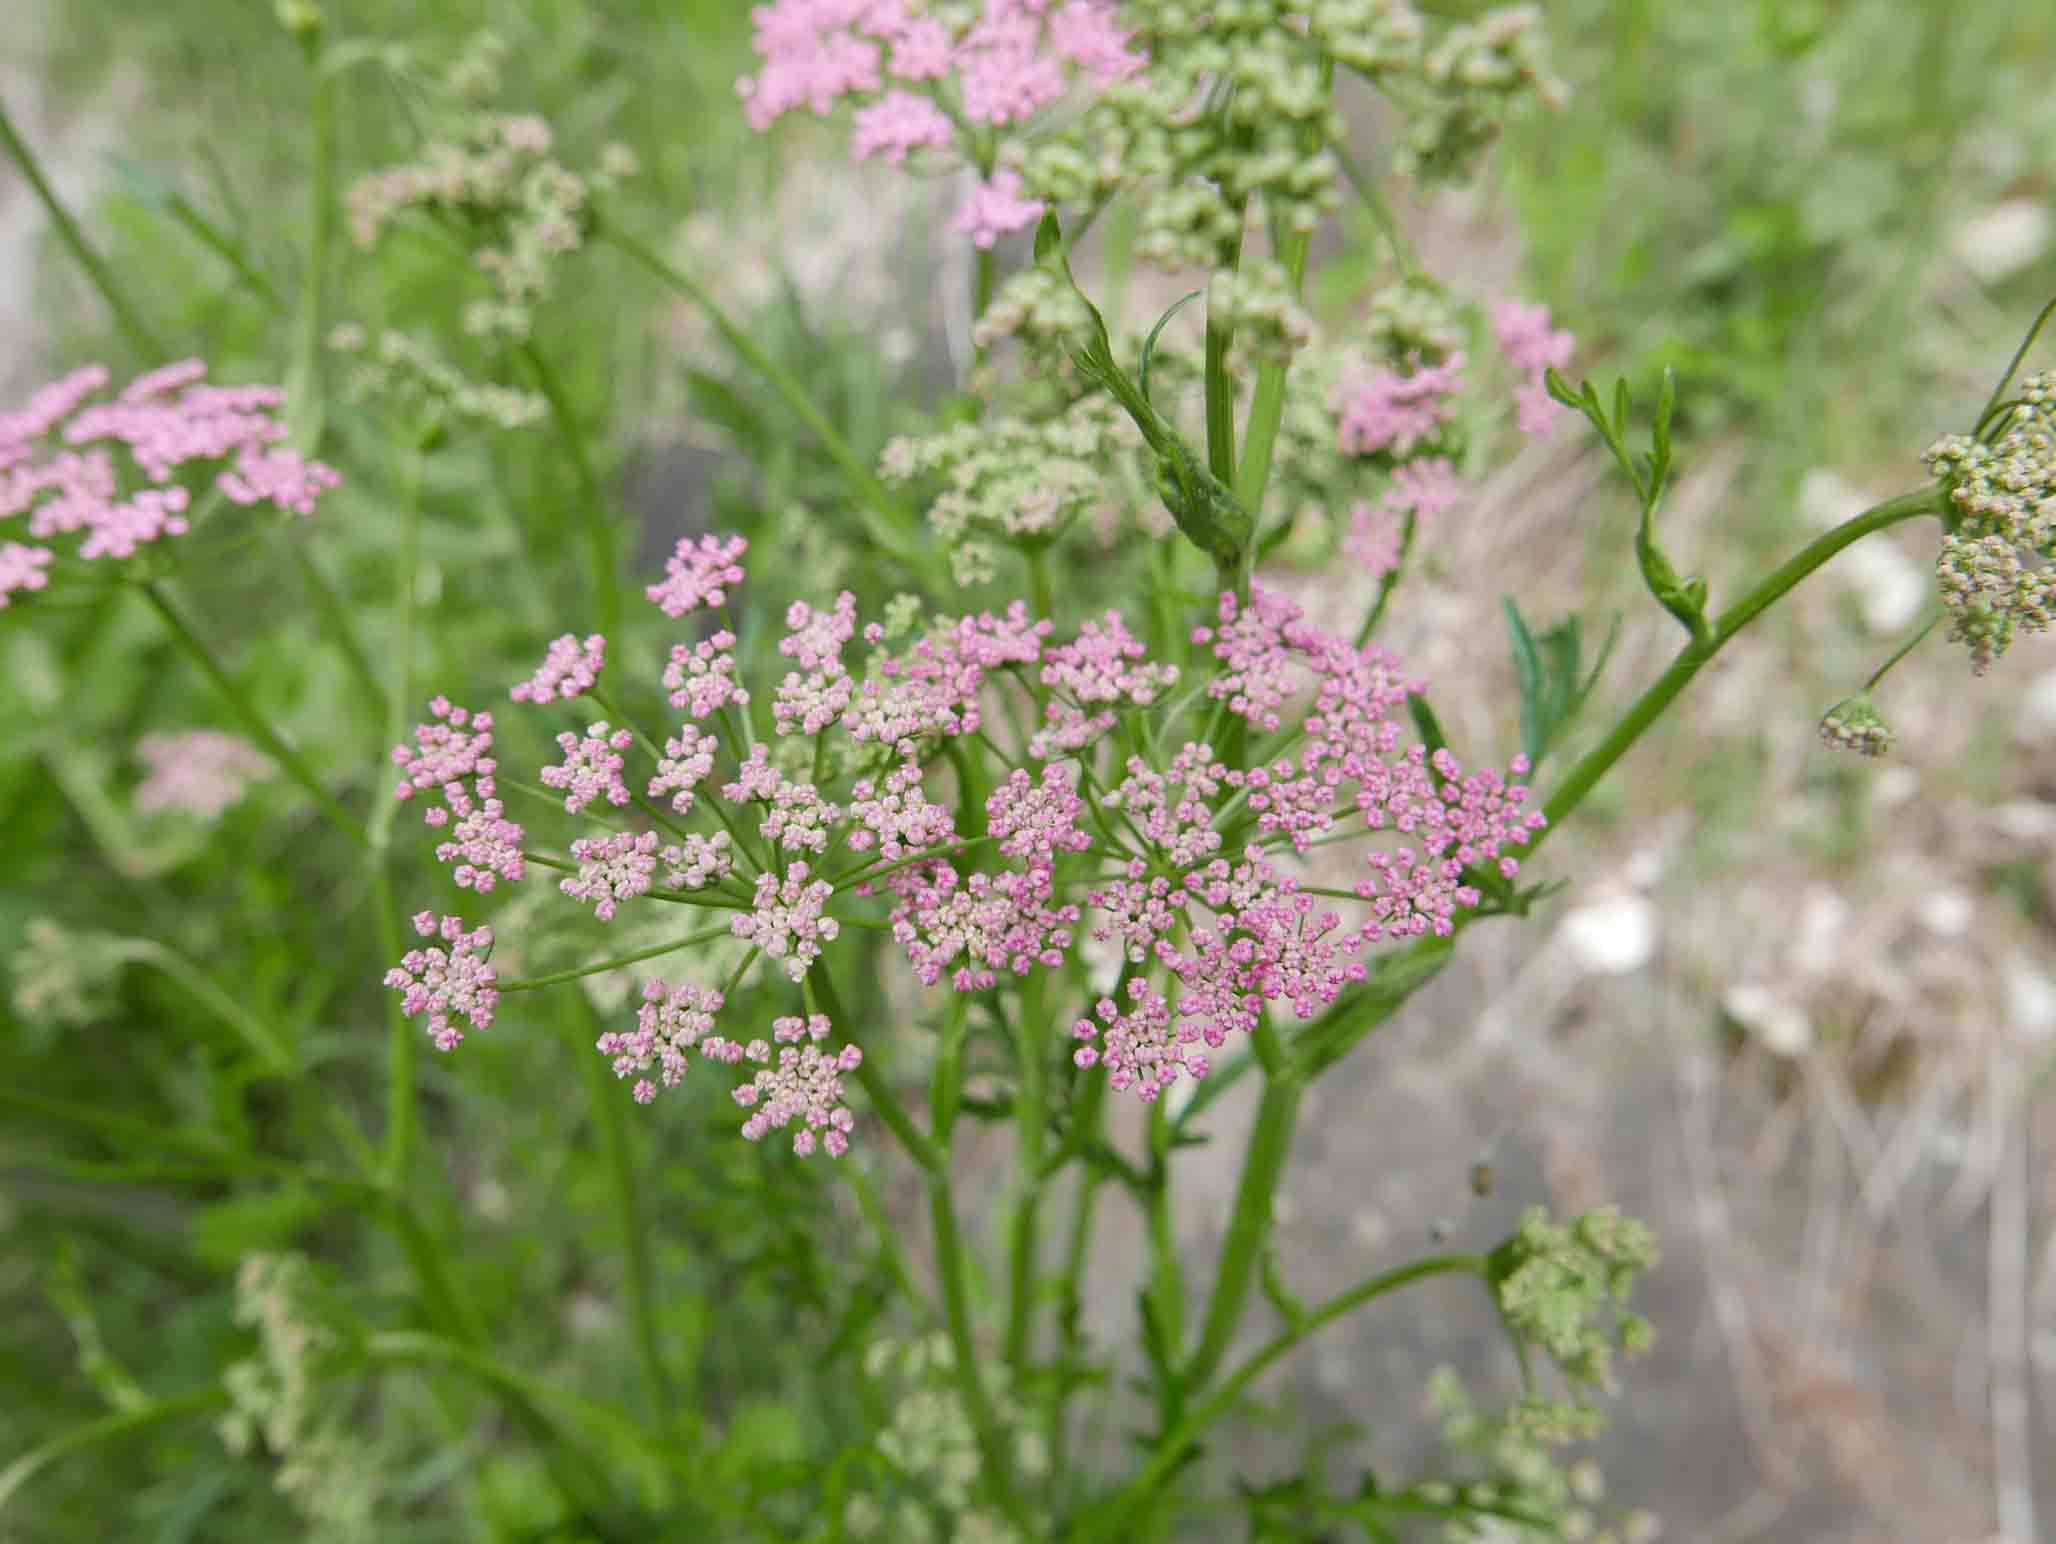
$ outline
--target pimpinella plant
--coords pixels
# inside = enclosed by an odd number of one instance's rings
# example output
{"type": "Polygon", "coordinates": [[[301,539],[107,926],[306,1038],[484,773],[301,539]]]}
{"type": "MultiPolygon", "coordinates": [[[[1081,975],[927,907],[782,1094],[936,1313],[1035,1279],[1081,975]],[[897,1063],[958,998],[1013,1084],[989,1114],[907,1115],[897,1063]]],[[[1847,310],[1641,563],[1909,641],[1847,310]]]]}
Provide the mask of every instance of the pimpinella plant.
{"type": "MultiPolygon", "coordinates": [[[[234,923],[320,918],[314,1007],[161,941],[53,922],[28,940],[25,1009],[88,1028],[137,977],[164,977],[212,1027],[207,1121],[167,1127],[83,1099],[11,1090],[8,1108],[81,1134],[71,1177],[199,1192],[205,1264],[239,1269],[240,1291],[174,1378],[115,1377],[114,1336],[70,1314],[103,1414],[37,1442],[0,1474],[0,1507],[70,1455],[213,1418],[235,1476],[270,1463],[298,1526],[340,1538],[434,1508],[434,1523],[586,1538],[1186,1538],[1226,1525],[1554,1536],[1597,1525],[1597,1485],[1570,1455],[1650,1332],[1627,1300],[1656,1255],[1647,1231],[1607,1207],[1416,1259],[1365,1258],[1356,1285],[1310,1302],[1272,1224],[1309,1092],[1443,969],[1475,924],[1528,917],[1566,876],[1540,873],[1548,841],[1723,647],[1852,541],[1920,515],[1944,522],[1939,601],[1977,658],[2038,625],[2047,381],[2035,376],[1934,453],[1936,481],[1844,523],[1726,601],[1663,534],[1676,402],[1569,383],[1578,345],[1540,305],[1441,286],[1385,228],[1377,284],[1325,344],[1306,310],[1309,253],[1345,190],[1377,210],[1384,178],[1463,175],[1504,113],[1553,96],[1532,11],[1454,22],[1396,1],[1322,6],[787,0],[760,8],[743,111],[757,122],[849,104],[856,151],[976,173],[957,236],[979,253],[971,303],[984,351],[957,396],[874,463],[811,386],[633,223],[657,216],[555,161],[558,130],[477,105],[492,72],[473,61],[438,79],[420,156],[371,172],[351,205],[362,234],[444,236],[454,302],[354,379],[361,415],[326,390],[338,140],[322,131],[286,394],[162,375],[95,409],[79,376],[4,421],[9,628],[45,627],[111,556],[257,751],[218,757],[204,792],[276,768],[268,801],[297,788],[340,839],[234,923]],[[848,550],[847,587],[794,570],[773,526],[691,532],[631,580],[588,431],[539,341],[576,245],[583,274],[624,257],[693,303],[843,482],[806,512],[848,550]],[[1475,683],[1421,678],[1379,638],[1409,569],[1518,437],[1558,433],[1574,412],[1613,454],[1637,507],[1619,545],[1684,637],[1674,661],[1604,726],[1587,723],[1601,684],[1574,620],[1536,628],[1507,600],[1516,678],[1499,745],[1451,745],[1436,708],[1475,683]],[[165,565],[209,535],[186,511],[208,496],[294,514],[337,483],[391,503],[373,593],[339,595],[314,618],[345,667],[382,752],[323,762],[166,597],[165,565]],[[1267,1374],[1360,1308],[1462,1282],[1503,1327],[1509,1352],[1469,1394],[1437,1381],[1449,1463],[1403,1481],[1319,1463],[1261,1486],[1236,1477],[1225,1436],[1267,1374]],[[435,480],[530,417],[548,416],[580,505],[537,515],[586,539],[575,606],[543,572],[489,573],[435,480]],[[1187,1255],[1174,1227],[1190,1157],[1239,1083],[1257,1094],[1218,1251],[1187,1255]],[[495,1128],[509,1167],[537,1170],[536,1209],[581,1213],[575,1247],[536,1224],[492,1247],[510,1206],[466,1167],[495,1128]],[[1131,330],[1112,294],[1130,256],[1194,269],[1207,306],[1131,330]],[[512,663],[492,646],[510,624],[438,614],[448,576],[560,607],[512,663]],[[1401,128],[1382,165],[1358,165],[1335,102],[1349,76],[1387,94],[1401,128]],[[1360,567],[1339,618],[1270,559],[1294,538],[1360,567]],[[1117,1289],[1088,1268],[1115,1200],[1144,1219],[1146,1263],[1117,1289]],[[521,362],[541,400],[471,396],[454,358],[521,362]],[[997,1178],[967,1163],[973,1123],[1001,1127],[997,1178]],[[437,1460],[366,1482],[363,1471],[427,1449],[437,1460]]],[[[323,122],[355,55],[305,3],[286,11],[323,122]]],[[[1881,748],[1883,726],[1861,697],[1830,716],[1831,738],[1881,748]]]]}

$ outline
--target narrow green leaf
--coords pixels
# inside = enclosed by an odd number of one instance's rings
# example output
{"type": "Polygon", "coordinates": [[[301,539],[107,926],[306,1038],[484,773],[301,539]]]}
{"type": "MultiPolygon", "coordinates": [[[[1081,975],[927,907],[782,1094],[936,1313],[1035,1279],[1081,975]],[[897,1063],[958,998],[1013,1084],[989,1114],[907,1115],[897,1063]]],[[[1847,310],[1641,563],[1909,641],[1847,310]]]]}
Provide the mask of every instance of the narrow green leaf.
{"type": "Polygon", "coordinates": [[[1034,243],[1034,259],[1038,266],[1054,255],[1061,256],[1063,248],[1063,240],[1059,219],[1053,210],[1045,213],[1037,227],[1034,243]]]}
{"type": "Polygon", "coordinates": [[[1158,320],[1149,333],[1142,348],[1138,373],[1139,388],[1145,400],[1149,400],[1151,395],[1149,385],[1151,362],[1156,344],[1162,331],[1181,309],[1205,292],[1196,290],[1188,293],[1168,308],[1158,320]]]}
{"type": "Polygon", "coordinates": [[[1503,598],[1521,699],[1521,735],[1523,750],[1532,763],[1539,760],[1546,737],[1543,697],[1543,668],[1532,637],[1516,603],[1510,595],[1503,598]]]}

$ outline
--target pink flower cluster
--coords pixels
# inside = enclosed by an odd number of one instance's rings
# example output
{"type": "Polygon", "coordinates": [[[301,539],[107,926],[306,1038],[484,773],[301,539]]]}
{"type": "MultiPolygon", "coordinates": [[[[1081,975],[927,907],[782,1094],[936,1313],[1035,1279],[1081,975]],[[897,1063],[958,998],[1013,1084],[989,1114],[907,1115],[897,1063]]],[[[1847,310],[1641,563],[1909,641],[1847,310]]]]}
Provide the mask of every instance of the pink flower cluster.
{"type": "Polygon", "coordinates": [[[13,594],[46,588],[55,538],[78,535],[77,557],[86,560],[131,558],[142,546],[185,533],[199,473],[211,474],[212,484],[231,504],[265,504],[307,516],[339,479],[333,469],[278,446],[288,431],[275,415],[284,395],[274,386],[207,386],[203,362],[190,359],[137,377],[111,401],[88,403],[110,380],[104,367],[88,365],[38,390],[24,408],[0,413],[0,522],[26,515],[26,541],[0,541],[0,609],[13,594]]]}
{"type": "Polygon", "coordinates": [[[732,1091],[735,1102],[754,1111],[742,1128],[743,1137],[756,1142],[771,1130],[784,1128],[797,1118],[802,1123],[794,1135],[793,1149],[801,1157],[813,1154],[818,1140],[832,1158],[846,1154],[854,1115],[845,1105],[841,1075],[862,1064],[862,1049],[850,1042],[832,1057],[818,1049],[832,1027],[826,1015],[813,1014],[804,1019],[793,1015],[773,1021],[773,1039],[781,1046],[776,1051],[762,1039],[751,1041],[743,1050],[743,1058],[761,1067],[751,1080],[732,1091]]]}
{"type": "Polygon", "coordinates": [[[1528,378],[1516,392],[1516,419],[1523,433],[1540,438],[1551,436],[1564,409],[1548,393],[1545,382],[1546,370],[1567,368],[1576,345],[1573,335],[1568,330],[1552,329],[1549,308],[1508,298],[1492,307],[1490,320],[1495,339],[1510,362],[1528,378]]]}
{"type": "MultiPolygon", "coordinates": [[[[1062,641],[1018,603],[1004,614],[936,619],[895,647],[845,593],[826,611],[799,604],[787,612],[774,743],[752,738],[731,634],[674,649],[663,684],[688,721],[663,738],[602,723],[557,736],[565,760],[540,772],[571,816],[604,822],[569,839],[558,888],[606,923],[622,908],[677,904],[727,910],[729,932],[752,949],[723,992],[651,982],[633,1031],[609,1032],[598,1046],[644,1104],[681,1079],[690,1057],[756,1070],[734,1095],[749,1111],[746,1138],[793,1126],[795,1150],[844,1152],[851,1123],[840,1079],[862,1061],[857,1046],[828,1050],[826,1017],[780,1017],[769,1040],[715,1036],[715,1019],[761,955],[769,991],[801,990],[848,925],[885,926],[916,981],[969,993],[1065,964],[1085,933],[1117,944],[1128,963],[1125,985],[1074,1023],[1075,1059],[1145,1101],[1208,1070],[1213,1052],[1275,1008],[1309,1019],[1365,975],[1375,945],[1453,930],[1459,910],[1481,904],[1482,873],[1517,874],[1517,853],[1541,826],[1515,760],[1509,773],[1466,769],[1446,748],[1432,753],[1411,734],[1408,700],[1423,689],[1388,653],[1322,632],[1289,600],[1257,586],[1246,604],[1229,592],[1191,638],[1204,664],[1203,697],[1269,739],[1262,763],[1224,760],[1220,737],[1166,737],[1147,718],[1176,679],[1111,612],[1062,641]],[[1313,846],[1360,839],[1363,865],[1350,889],[1313,894],[1299,864],[1313,846]],[[646,812],[632,811],[630,760],[640,743],[655,763],[646,812]],[[964,779],[974,757],[999,774],[971,797],[964,779]],[[955,787],[955,808],[930,796],[931,770],[955,787]],[[1108,733],[1129,718],[1118,757],[1108,733]]],[[[439,789],[430,825],[459,824],[439,853],[473,889],[521,877],[523,833],[497,812],[493,720],[436,699],[410,745],[396,749],[401,797],[439,789]]],[[[482,1004],[484,938],[451,919],[436,925],[450,948],[412,954],[390,978],[439,1038],[482,1004]]],[[[737,545],[709,536],[686,548],[659,607],[742,583],[737,545]]],[[[604,659],[605,639],[564,636],[522,695],[548,708],[604,659]]],[[[1461,488],[1446,463],[1402,466],[1390,498],[1416,515],[1442,511],[1461,488]]]]}
{"type": "Polygon", "coordinates": [[[146,734],[136,745],[137,758],[149,768],[149,774],[134,792],[135,808],[145,812],[177,810],[211,820],[242,799],[248,782],[266,780],[276,771],[272,762],[243,739],[216,731],[199,730],[170,734],[146,734]]]}
{"type": "MultiPolygon", "coordinates": [[[[1081,82],[1102,87],[1137,75],[1148,63],[1108,0],[984,0],[932,10],[906,0],[774,0],[753,10],[754,46],[763,62],[756,75],[738,82],[749,120],[761,132],[786,113],[805,108],[823,117],[844,101],[854,104],[851,145],[856,160],[878,154],[896,166],[916,151],[966,151],[959,138],[994,131],[1017,134],[1081,82]]],[[[1026,193],[1018,173],[1003,166],[975,189],[951,225],[988,249],[1004,234],[1025,229],[1043,214],[1044,204],[1026,193]]]]}
{"type": "Polygon", "coordinates": [[[424,823],[433,828],[449,827],[449,839],[436,847],[437,860],[455,865],[454,880],[461,887],[489,893],[501,878],[514,883],[525,877],[524,829],[507,818],[496,790],[492,716],[455,706],[440,696],[430,702],[431,721],[416,727],[414,747],[394,746],[390,758],[404,773],[394,796],[404,802],[422,790],[437,789],[445,803],[424,810],[424,823]]]}
{"type": "Polygon", "coordinates": [[[1390,486],[1376,505],[1361,500],[1352,510],[1350,529],[1344,540],[1344,550],[1370,578],[1378,578],[1395,571],[1403,559],[1408,517],[1420,525],[1458,505],[1466,495],[1466,487],[1449,458],[1437,457],[1405,462],[1394,469],[1390,486]]]}
{"type": "MultiPolygon", "coordinates": [[[[663,1088],[675,1088],[683,1079],[689,1053],[705,1039],[711,1041],[715,1018],[724,1004],[721,993],[685,984],[674,987],[654,978],[644,984],[644,1003],[639,1007],[635,1031],[627,1033],[608,1032],[600,1037],[596,1048],[611,1059],[616,1078],[626,1079],[630,1074],[657,1068],[663,1088]]],[[[636,1103],[648,1104],[655,1100],[659,1088],[646,1078],[639,1078],[632,1091],[636,1103]]]]}
{"type": "Polygon", "coordinates": [[[581,642],[575,635],[566,633],[552,643],[542,664],[531,678],[514,686],[509,693],[513,701],[539,704],[574,698],[593,689],[604,666],[606,641],[600,634],[591,635],[581,642]]]}
{"type": "Polygon", "coordinates": [[[719,607],[726,604],[726,585],[741,583],[745,573],[739,562],[749,544],[741,537],[723,539],[708,534],[695,542],[690,538],[681,539],[667,563],[665,580],[646,589],[647,598],[675,620],[703,607],[719,607]]]}
{"type": "Polygon", "coordinates": [[[384,978],[385,987],[403,992],[403,1009],[408,1017],[428,1016],[427,1029],[438,1051],[451,1052],[465,1037],[455,1024],[459,1019],[482,1031],[491,1027],[498,1000],[497,973],[488,960],[494,937],[490,926],[466,932],[461,918],[422,911],[413,920],[417,933],[424,938],[440,937],[446,948],[433,945],[408,952],[384,978]]]}
{"type": "Polygon", "coordinates": [[[1406,375],[1387,369],[1350,371],[1337,385],[1333,404],[1338,414],[1339,447],[1349,455],[1366,455],[1387,451],[1403,457],[1424,441],[1432,440],[1451,417],[1467,356],[1458,350],[1436,366],[1424,366],[1417,355],[1410,356],[1406,375]]]}

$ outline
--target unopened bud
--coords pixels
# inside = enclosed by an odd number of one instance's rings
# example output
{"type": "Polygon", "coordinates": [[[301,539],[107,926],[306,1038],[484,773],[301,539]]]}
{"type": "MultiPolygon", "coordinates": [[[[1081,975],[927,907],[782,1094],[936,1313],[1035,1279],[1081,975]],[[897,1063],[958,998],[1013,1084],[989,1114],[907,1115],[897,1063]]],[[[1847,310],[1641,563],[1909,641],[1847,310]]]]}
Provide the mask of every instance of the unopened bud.
{"type": "Polygon", "coordinates": [[[1830,710],[1820,722],[1820,735],[1829,747],[1852,750],[1867,757],[1880,757],[1888,751],[1893,741],[1893,732],[1869,696],[1865,693],[1845,699],[1830,710]]]}

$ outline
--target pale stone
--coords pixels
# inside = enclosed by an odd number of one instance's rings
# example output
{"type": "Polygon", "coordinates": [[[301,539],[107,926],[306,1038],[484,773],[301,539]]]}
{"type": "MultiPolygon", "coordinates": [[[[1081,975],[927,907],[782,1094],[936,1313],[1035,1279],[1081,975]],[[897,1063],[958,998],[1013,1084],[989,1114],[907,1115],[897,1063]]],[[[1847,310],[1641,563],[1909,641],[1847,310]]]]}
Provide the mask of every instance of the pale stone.
{"type": "Polygon", "coordinates": [[[1655,908],[1641,896],[1624,891],[1592,901],[1569,912],[1558,927],[1558,937],[1580,967],[1595,974],[1622,976],[1645,966],[1654,951],[1657,933],[1655,908]]]}

